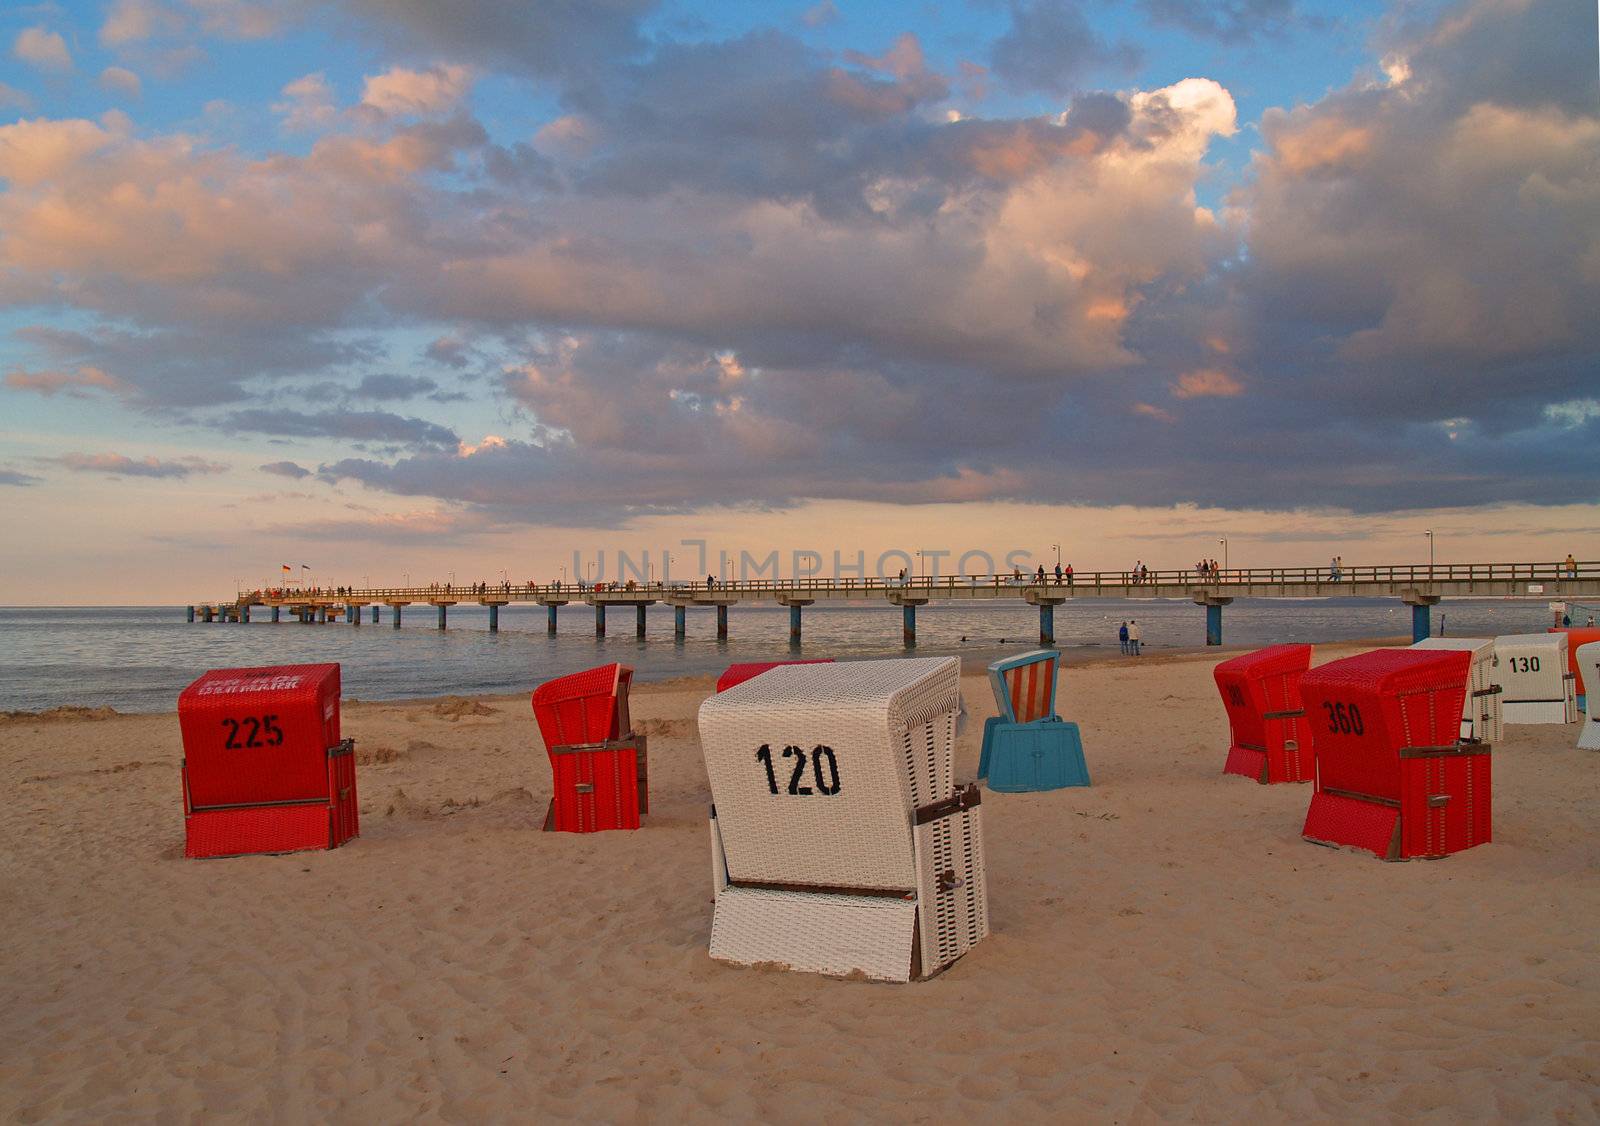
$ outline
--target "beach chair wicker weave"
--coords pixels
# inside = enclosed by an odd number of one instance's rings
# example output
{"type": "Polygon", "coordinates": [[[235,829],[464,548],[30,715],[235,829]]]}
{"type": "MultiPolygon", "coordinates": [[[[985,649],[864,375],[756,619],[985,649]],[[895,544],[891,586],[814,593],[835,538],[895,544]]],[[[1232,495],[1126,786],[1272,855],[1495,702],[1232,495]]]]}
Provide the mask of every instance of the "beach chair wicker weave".
{"type": "Polygon", "coordinates": [[[740,964],[778,964],[796,969],[895,981],[930,976],[963,954],[989,930],[978,791],[954,782],[954,742],[959,700],[959,663],[951,658],[780,666],[705,701],[698,721],[714,803],[711,824],[715,905],[711,956],[740,964]]]}
{"type": "Polygon", "coordinates": [[[1305,715],[1299,683],[1310,665],[1313,647],[1304,643],[1273,646],[1221,662],[1214,669],[1214,677],[1229,720],[1231,740],[1223,772],[1247,777],[1264,784],[1306,782],[1313,780],[1315,765],[1313,725],[1305,715]]]}
{"type": "Polygon", "coordinates": [[[359,834],[353,742],[340,739],[340,667],[334,664],[210,670],[194,682],[179,697],[178,711],[185,756],[181,768],[187,857],[203,858],[335,848],[359,834]]]}
{"type": "Polygon", "coordinates": [[[1000,792],[1025,792],[1091,785],[1078,725],[1060,719],[1055,710],[1059,653],[1055,650],[1035,650],[992,663],[987,667],[999,714],[985,721],[978,774],[992,790],[1000,792]]]}
{"type": "Polygon", "coordinates": [[[1490,745],[1460,739],[1461,716],[1472,656],[1469,651],[1377,650],[1326,664],[1307,672],[1300,683],[1306,711],[1317,727],[1317,780],[1302,835],[1312,842],[1361,848],[1387,860],[1441,857],[1492,840],[1490,745]]]}
{"type": "Polygon", "coordinates": [[[1568,637],[1566,633],[1503,635],[1495,638],[1499,682],[1503,686],[1502,713],[1505,724],[1564,724],[1576,721],[1576,678],[1568,663],[1568,637]]]}
{"type": "Polygon", "coordinates": [[[1412,644],[1414,650],[1466,651],[1472,654],[1468,687],[1460,734],[1462,739],[1497,744],[1503,737],[1502,688],[1497,681],[1498,660],[1493,639],[1484,638],[1431,637],[1412,644]]]}

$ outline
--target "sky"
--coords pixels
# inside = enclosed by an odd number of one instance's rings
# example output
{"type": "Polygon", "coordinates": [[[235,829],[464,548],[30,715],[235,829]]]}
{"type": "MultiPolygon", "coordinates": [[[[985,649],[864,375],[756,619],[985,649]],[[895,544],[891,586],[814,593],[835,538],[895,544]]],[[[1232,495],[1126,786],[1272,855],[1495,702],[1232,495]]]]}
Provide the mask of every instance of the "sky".
{"type": "Polygon", "coordinates": [[[821,0],[817,2],[302,0],[49,1],[0,9],[0,602],[15,604],[184,603],[304,574],[331,585],[615,574],[618,550],[681,578],[777,553],[782,574],[810,559],[953,565],[967,551],[1095,568],[1178,567],[1227,552],[1234,567],[1401,562],[1464,561],[1600,558],[1600,30],[1589,0],[821,0]]]}

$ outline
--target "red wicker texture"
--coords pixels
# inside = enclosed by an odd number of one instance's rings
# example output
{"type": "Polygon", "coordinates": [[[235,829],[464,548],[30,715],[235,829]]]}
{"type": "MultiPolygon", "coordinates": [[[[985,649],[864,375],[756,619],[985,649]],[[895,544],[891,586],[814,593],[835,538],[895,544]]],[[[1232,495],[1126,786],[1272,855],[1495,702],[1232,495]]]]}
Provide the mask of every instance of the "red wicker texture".
{"type": "Polygon", "coordinates": [[[190,859],[293,852],[331,847],[330,806],[326,803],[193,812],[185,817],[186,839],[185,855],[190,859]]]}
{"type": "Polygon", "coordinates": [[[721,693],[773,668],[787,665],[832,663],[832,658],[794,661],[750,662],[730,664],[717,681],[716,692],[721,693]]]}
{"type": "Polygon", "coordinates": [[[327,749],[339,742],[340,668],[335,664],[211,670],[181,693],[178,708],[186,762],[186,789],[193,808],[328,799],[327,749]]]}
{"type": "Polygon", "coordinates": [[[1307,672],[1300,683],[1308,720],[1316,735],[1318,787],[1397,801],[1401,798],[1400,751],[1404,748],[1454,745],[1458,740],[1471,654],[1465,651],[1421,650],[1377,650],[1329,663],[1307,672]]]}
{"type": "Polygon", "coordinates": [[[640,828],[640,814],[648,810],[646,742],[641,738],[619,742],[633,744],[588,750],[571,750],[551,755],[553,774],[553,800],[549,827],[555,831],[581,833],[640,828]]]}
{"type": "Polygon", "coordinates": [[[532,692],[532,706],[546,748],[600,742],[619,738],[631,729],[628,711],[628,694],[634,670],[619,664],[610,664],[547,681],[532,692]]]}
{"type": "Polygon", "coordinates": [[[1487,752],[1475,754],[1407,759],[1402,764],[1402,821],[1401,858],[1438,857],[1491,841],[1491,758],[1487,752]]]}
{"type": "Polygon", "coordinates": [[[1311,645],[1282,645],[1270,647],[1223,662],[1214,668],[1214,678],[1229,718],[1232,739],[1224,772],[1240,774],[1268,783],[1312,781],[1315,768],[1314,718],[1282,714],[1303,711],[1300,681],[1310,666],[1311,645]],[[1247,772],[1242,767],[1253,760],[1256,768],[1247,772]]]}
{"type": "Polygon", "coordinates": [[[1302,836],[1312,842],[1365,849],[1384,859],[1394,859],[1397,823],[1400,817],[1400,810],[1391,806],[1323,792],[1314,794],[1303,828],[1302,836]]]}
{"type": "Polygon", "coordinates": [[[330,847],[338,847],[359,834],[359,812],[354,753],[347,752],[329,754],[328,765],[332,805],[331,816],[331,838],[330,847]]]}

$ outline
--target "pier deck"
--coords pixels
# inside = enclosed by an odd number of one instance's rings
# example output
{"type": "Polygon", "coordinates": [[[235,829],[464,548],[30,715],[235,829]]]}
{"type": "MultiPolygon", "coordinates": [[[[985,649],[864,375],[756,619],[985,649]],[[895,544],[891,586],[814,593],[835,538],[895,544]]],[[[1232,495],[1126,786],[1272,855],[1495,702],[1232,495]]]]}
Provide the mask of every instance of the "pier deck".
{"type": "Polygon", "coordinates": [[[915,609],[933,603],[1021,603],[1039,608],[1041,643],[1053,643],[1053,608],[1075,599],[1179,599],[1207,608],[1207,644],[1221,644],[1221,609],[1236,599],[1396,598],[1413,607],[1413,636],[1428,636],[1430,607],[1447,597],[1572,599],[1600,597],[1600,561],[1568,565],[1562,562],[1392,565],[1343,568],[1336,578],[1328,568],[1229,569],[1213,575],[1194,571],[1086,572],[1069,576],[1003,575],[884,578],[829,578],[525,584],[439,584],[400,588],[288,588],[236,592],[234,599],[189,606],[190,620],[249,622],[252,606],[270,607],[275,622],[284,608],[300,620],[361,622],[363,608],[389,606],[397,627],[403,607],[422,603],[436,608],[438,628],[446,628],[448,607],[470,601],[490,608],[491,630],[498,629],[498,609],[517,602],[547,607],[549,633],[555,633],[558,608],[579,601],[595,609],[597,634],[604,634],[606,609],[615,606],[635,606],[637,636],[644,637],[645,607],[660,602],[675,608],[675,636],[684,636],[684,614],[691,608],[715,608],[719,637],[726,637],[728,608],[753,603],[790,608],[792,640],[799,642],[801,608],[820,602],[882,603],[903,609],[906,644],[915,645],[915,609]]]}

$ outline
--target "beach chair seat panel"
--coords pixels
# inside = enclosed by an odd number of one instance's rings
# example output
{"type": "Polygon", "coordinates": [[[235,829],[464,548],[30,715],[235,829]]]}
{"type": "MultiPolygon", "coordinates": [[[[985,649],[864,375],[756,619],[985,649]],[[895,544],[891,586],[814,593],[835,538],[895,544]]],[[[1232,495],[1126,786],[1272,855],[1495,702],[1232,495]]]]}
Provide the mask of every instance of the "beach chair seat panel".
{"type": "Polygon", "coordinates": [[[1059,721],[1016,724],[998,723],[986,730],[986,740],[989,744],[987,782],[990,789],[999,792],[1036,792],[1091,784],[1078,724],[1059,721]]]}
{"type": "Polygon", "coordinates": [[[905,898],[813,893],[729,885],[716,895],[710,943],[710,957],[725,962],[841,976],[859,975],[872,980],[903,983],[911,980],[917,918],[917,903],[905,898]]]}

